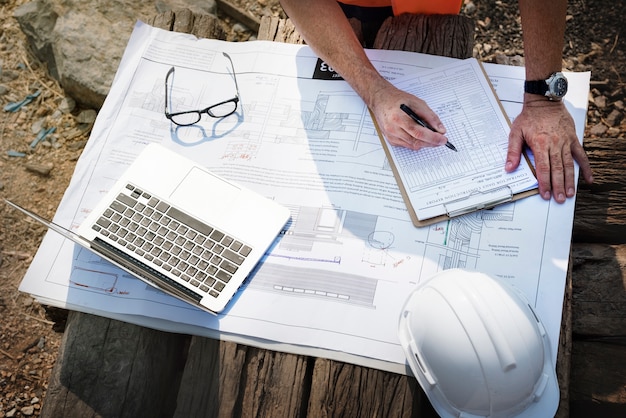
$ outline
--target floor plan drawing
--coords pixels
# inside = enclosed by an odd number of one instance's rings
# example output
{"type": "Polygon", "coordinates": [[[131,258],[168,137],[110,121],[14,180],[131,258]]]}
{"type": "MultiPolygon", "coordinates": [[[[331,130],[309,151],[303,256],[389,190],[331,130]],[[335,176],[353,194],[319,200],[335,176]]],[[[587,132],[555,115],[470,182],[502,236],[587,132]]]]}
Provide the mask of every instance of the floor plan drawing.
{"type": "MultiPolygon", "coordinates": [[[[397,322],[407,295],[436,272],[457,267],[478,270],[507,280],[523,292],[542,317],[556,356],[564,282],[567,268],[574,201],[557,204],[533,197],[420,228],[414,227],[367,107],[344,81],[313,79],[318,57],[306,46],[259,42],[229,43],[160,30],[138,23],[115,80],[54,219],[60,226],[76,228],[134,158],[150,143],[158,143],[199,162],[218,175],[249,188],[289,208],[292,217],[250,277],[222,314],[213,316],[158,291],[112,265],[100,262],[52,233],[47,234],[20,288],[46,303],[94,313],[160,329],[225,339],[302,354],[313,354],[406,374],[405,358],[397,336],[397,322]],[[221,58],[224,51],[231,56],[241,99],[235,113],[220,120],[203,114],[201,121],[191,127],[175,127],[164,115],[165,74],[175,64],[176,70],[172,94],[173,106],[200,110],[234,94],[233,73],[221,58]]],[[[395,76],[409,76],[425,69],[448,63],[452,59],[394,51],[366,51],[381,71],[393,71],[395,76]]],[[[520,111],[524,69],[492,66],[487,73],[499,75],[498,95],[506,98],[513,116],[520,111]]],[[[587,92],[589,74],[572,76],[566,104],[573,110],[582,139],[587,92]]],[[[459,112],[449,99],[438,110],[459,112]]],[[[498,159],[503,151],[486,148],[479,152],[495,152],[489,158],[498,159]]],[[[461,124],[450,127],[461,132],[466,128],[461,124]]],[[[436,168],[426,165],[423,172],[436,168]]]]}

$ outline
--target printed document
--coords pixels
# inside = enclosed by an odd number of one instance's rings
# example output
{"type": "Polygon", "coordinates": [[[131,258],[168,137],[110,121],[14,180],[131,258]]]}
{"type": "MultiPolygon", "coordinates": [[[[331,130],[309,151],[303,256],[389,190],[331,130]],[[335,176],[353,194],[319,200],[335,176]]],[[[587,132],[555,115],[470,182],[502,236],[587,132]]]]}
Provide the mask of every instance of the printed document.
{"type": "MultiPolygon", "coordinates": [[[[479,62],[475,58],[470,58],[392,81],[395,86],[424,100],[443,122],[448,140],[455,145],[457,153],[445,147],[429,147],[416,151],[403,147],[393,146],[385,139],[387,154],[391,161],[401,190],[414,224],[421,226],[477,210],[491,207],[521,197],[519,193],[534,189],[536,194],[538,184],[528,160],[523,158],[517,170],[511,173],[505,171],[502,163],[506,158],[510,128],[509,122],[479,62]]],[[[524,197],[531,195],[525,192],[524,197]]]]}
{"type": "MultiPolygon", "coordinates": [[[[74,230],[146,145],[156,142],[200,162],[210,170],[288,206],[293,218],[225,312],[215,317],[159,291],[52,232],[47,233],[19,289],[45,303],[96,314],[162,330],[223,339],[276,350],[334,359],[401,373],[408,371],[397,333],[400,311],[410,291],[441,270],[457,267],[477,270],[504,279],[521,290],[540,316],[551,340],[553,361],[557,353],[565,279],[567,272],[575,200],[560,204],[536,196],[418,228],[414,228],[366,105],[345,81],[316,79],[318,59],[308,46],[260,41],[233,43],[196,38],[192,35],[160,30],[138,22],[131,37],[110,90],[53,221],[74,230]],[[240,93],[240,105],[235,113],[221,120],[204,115],[200,123],[186,128],[173,125],[164,115],[165,76],[173,65],[177,70],[172,86],[172,111],[201,109],[233,96],[235,75],[240,93]],[[225,51],[232,58],[235,74],[223,55],[225,51]]],[[[448,58],[406,52],[367,50],[367,54],[381,74],[390,79],[404,77],[456,61],[448,58]]],[[[510,119],[521,111],[524,68],[495,65],[484,66],[510,119]]],[[[589,73],[572,73],[565,103],[576,120],[577,133],[582,141],[589,85],[589,73]]]]}

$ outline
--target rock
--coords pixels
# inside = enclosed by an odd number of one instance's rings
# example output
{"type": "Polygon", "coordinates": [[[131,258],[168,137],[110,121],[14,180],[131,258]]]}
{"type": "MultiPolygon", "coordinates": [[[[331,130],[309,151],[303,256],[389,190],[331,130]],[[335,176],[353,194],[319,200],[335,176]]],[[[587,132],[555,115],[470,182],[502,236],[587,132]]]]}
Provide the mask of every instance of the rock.
{"type": "Polygon", "coordinates": [[[70,97],[64,97],[59,105],[59,109],[62,113],[67,114],[71,113],[75,108],[76,106],[76,101],[70,97]]]}
{"type": "Polygon", "coordinates": [[[49,176],[54,166],[52,163],[39,164],[37,163],[27,163],[25,166],[27,170],[41,175],[44,176],[49,176]]]}
{"type": "Polygon", "coordinates": [[[467,2],[466,1],[464,8],[465,6],[465,13],[469,14],[473,14],[476,10],[476,5],[471,1],[467,2]]]}
{"type": "Polygon", "coordinates": [[[34,406],[30,405],[28,406],[22,407],[20,411],[23,415],[28,416],[32,416],[34,413],[34,406]]]}
{"type": "Polygon", "coordinates": [[[78,115],[76,119],[77,123],[82,124],[93,124],[95,121],[97,117],[97,113],[95,110],[91,109],[86,109],[88,110],[81,111],[78,115]]]}
{"type": "Polygon", "coordinates": [[[607,100],[606,96],[602,95],[595,97],[594,98],[594,103],[598,109],[603,109],[605,108],[607,104],[607,100]]]}
{"type": "Polygon", "coordinates": [[[233,25],[233,31],[236,33],[241,33],[249,31],[250,29],[244,25],[240,23],[237,23],[233,25]]]}
{"type": "Polygon", "coordinates": [[[162,0],[148,1],[120,0],[103,2],[98,0],[35,0],[18,7],[13,14],[26,36],[30,47],[36,57],[46,65],[51,76],[58,80],[67,95],[86,107],[100,109],[108,92],[130,35],[137,20],[147,21],[156,15],[165,11],[186,8],[197,14],[214,14],[216,10],[215,0],[162,0]]]}
{"type": "Polygon", "coordinates": [[[614,109],[607,117],[605,121],[606,123],[609,127],[613,127],[617,125],[622,120],[623,116],[622,112],[620,110],[614,109]]]}
{"type": "Polygon", "coordinates": [[[602,123],[598,123],[589,129],[589,132],[591,135],[600,136],[607,132],[608,127],[602,123]]]}

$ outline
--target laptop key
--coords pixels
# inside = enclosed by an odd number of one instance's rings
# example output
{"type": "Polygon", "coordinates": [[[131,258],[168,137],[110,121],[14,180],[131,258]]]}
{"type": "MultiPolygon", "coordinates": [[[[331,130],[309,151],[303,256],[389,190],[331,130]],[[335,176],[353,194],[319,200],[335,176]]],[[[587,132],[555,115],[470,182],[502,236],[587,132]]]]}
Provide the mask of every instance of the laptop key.
{"type": "Polygon", "coordinates": [[[242,264],[245,259],[246,258],[228,249],[225,249],[222,253],[221,255],[228,260],[235,264],[239,266],[242,264]]]}
{"type": "Polygon", "coordinates": [[[100,227],[108,228],[111,224],[112,222],[109,220],[105,218],[101,217],[101,219],[100,217],[96,223],[96,224],[102,226],[100,227]]]}
{"type": "Polygon", "coordinates": [[[117,198],[119,201],[132,208],[134,207],[137,202],[135,199],[127,195],[120,193],[117,198]]]}

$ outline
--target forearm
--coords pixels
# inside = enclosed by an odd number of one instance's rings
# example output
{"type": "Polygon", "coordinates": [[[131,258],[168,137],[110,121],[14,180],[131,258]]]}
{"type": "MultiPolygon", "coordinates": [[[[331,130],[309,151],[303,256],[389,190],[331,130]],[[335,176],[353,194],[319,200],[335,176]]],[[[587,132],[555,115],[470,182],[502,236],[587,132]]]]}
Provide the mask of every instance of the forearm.
{"type": "Polygon", "coordinates": [[[371,106],[378,90],[388,86],[388,82],[378,73],[369,60],[343,12],[335,0],[281,0],[281,5],[304,39],[309,47],[323,60],[345,79],[366,103],[371,106]]]}
{"type": "Polygon", "coordinates": [[[562,54],[564,41],[565,23],[567,7],[567,0],[519,0],[519,5],[522,24],[526,73],[526,80],[538,80],[547,78],[551,73],[562,70],[562,54]]]}

